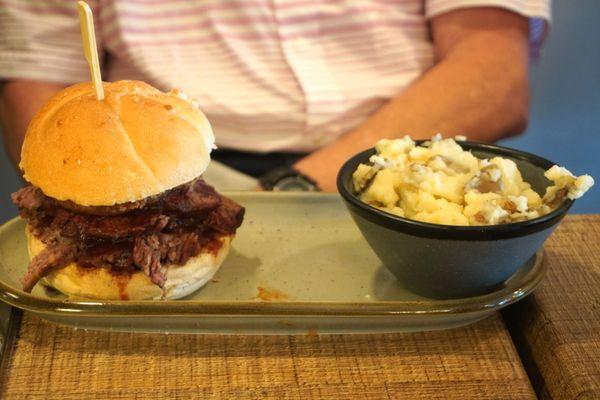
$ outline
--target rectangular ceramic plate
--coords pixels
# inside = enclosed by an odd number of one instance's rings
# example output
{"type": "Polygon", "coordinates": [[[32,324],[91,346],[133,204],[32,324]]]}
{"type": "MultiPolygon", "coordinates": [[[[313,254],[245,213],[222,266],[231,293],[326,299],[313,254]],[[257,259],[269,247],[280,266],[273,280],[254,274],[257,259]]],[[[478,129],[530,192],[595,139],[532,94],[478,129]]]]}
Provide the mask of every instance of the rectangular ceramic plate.
{"type": "Polygon", "coordinates": [[[212,281],[195,293],[182,300],[168,301],[102,301],[69,299],[38,284],[31,294],[21,292],[19,281],[26,271],[28,260],[24,232],[25,222],[17,218],[0,227],[0,298],[12,305],[33,312],[50,321],[88,329],[181,333],[235,333],[258,334],[387,332],[444,329],[471,323],[529,294],[541,279],[543,270],[540,253],[523,267],[497,291],[483,296],[452,300],[435,300],[418,296],[408,291],[381,264],[359,232],[338,195],[290,193],[229,193],[228,195],[246,207],[246,218],[235,239],[229,256],[212,281]]]}

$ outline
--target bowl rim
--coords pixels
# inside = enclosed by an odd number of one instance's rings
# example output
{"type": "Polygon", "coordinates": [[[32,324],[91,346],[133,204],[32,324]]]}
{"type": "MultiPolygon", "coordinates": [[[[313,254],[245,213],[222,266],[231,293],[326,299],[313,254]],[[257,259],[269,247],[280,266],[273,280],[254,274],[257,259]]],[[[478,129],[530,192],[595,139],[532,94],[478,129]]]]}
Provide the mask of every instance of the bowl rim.
{"type": "MultiPolygon", "coordinates": [[[[336,182],[338,191],[352,214],[356,213],[367,220],[388,228],[413,235],[431,238],[459,240],[493,240],[513,238],[527,235],[544,230],[556,224],[562,219],[575,201],[567,198],[555,209],[546,215],[525,221],[494,225],[472,226],[444,225],[418,221],[398,216],[376,208],[360,200],[348,186],[352,175],[359,163],[367,161],[369,157],[375,153],[375,148],[373,147],[358,153],[346,161],[340,169],[338,173],[336,182]]],[[[506,156],[533,164],[533,165],[546,170],[557,164],[549,160],[534,154],[498,145],[469,141],[456,141],[465,150],[470,151],[477,150],[484,151],[501,156],[506,156]]],[[[414,140],[418,146],[427,140],[414,140]]]]}

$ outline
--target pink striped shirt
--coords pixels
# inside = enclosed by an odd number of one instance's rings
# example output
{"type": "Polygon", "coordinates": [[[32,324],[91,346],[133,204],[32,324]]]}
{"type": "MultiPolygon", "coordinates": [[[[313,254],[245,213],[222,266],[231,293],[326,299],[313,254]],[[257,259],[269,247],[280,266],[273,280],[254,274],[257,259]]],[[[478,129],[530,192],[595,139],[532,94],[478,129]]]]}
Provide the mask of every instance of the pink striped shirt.
{"type": "MultiPolygon", "coordinates": [[[[145,80],[164,90],[179,88],[197,100],[213,125],[219,146],[252,151],[310,151],[327,143],[361,123],[387,100],[396,95],[433,64],[433,51],[428,26],[431,17],[459,8],[496,5],[530,17],[532,48],[539,46],[545,21],[550,19],[550,0],[172,0],[90,0],[96,19],[98,47],[103,57],[104,80],[135,79],[145,80]]],[[[88,69],[82,54],[76,7],[74,0],[0,0],[0,79],[25,78],[68,83],[89,80],[88,69]]]]}

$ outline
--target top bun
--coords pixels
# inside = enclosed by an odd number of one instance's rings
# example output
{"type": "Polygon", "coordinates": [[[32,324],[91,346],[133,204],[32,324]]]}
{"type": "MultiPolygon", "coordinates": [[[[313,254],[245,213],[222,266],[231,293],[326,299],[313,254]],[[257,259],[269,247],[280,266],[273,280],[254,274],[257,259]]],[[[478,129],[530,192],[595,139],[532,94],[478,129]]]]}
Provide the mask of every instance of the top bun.
{"type": "Polygon", "coordinates": [[[143,82],[135,81],[104,83],[105,100],[97,101],[92,83],[76,84],[61,91],[46,103],[29,125],[22,149],[20,166],[27,181],[41,189],[45,194],[58,200],[69,200],[83,206],[107,206],[140,200],[157,194],[197,178],[207,169],[214,142],[212,129],[205,115],[184,95],[176,91],[164,93],[143,82]]]}

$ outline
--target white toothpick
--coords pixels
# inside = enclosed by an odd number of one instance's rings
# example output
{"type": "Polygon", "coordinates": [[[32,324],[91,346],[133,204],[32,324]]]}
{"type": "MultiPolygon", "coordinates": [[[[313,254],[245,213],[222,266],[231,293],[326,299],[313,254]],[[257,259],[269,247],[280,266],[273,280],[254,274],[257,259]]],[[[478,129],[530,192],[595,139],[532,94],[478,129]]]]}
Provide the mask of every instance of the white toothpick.
{"type": "Polygon", "coordinates": [[[98,100],[104,100],[104,95],[101,74],[95,35],[93,16],[92,12],[88,4],[83,1],[77,1],[78,8],[84,54],[90,68],[90,72],[96,95],[98,100]]]}

